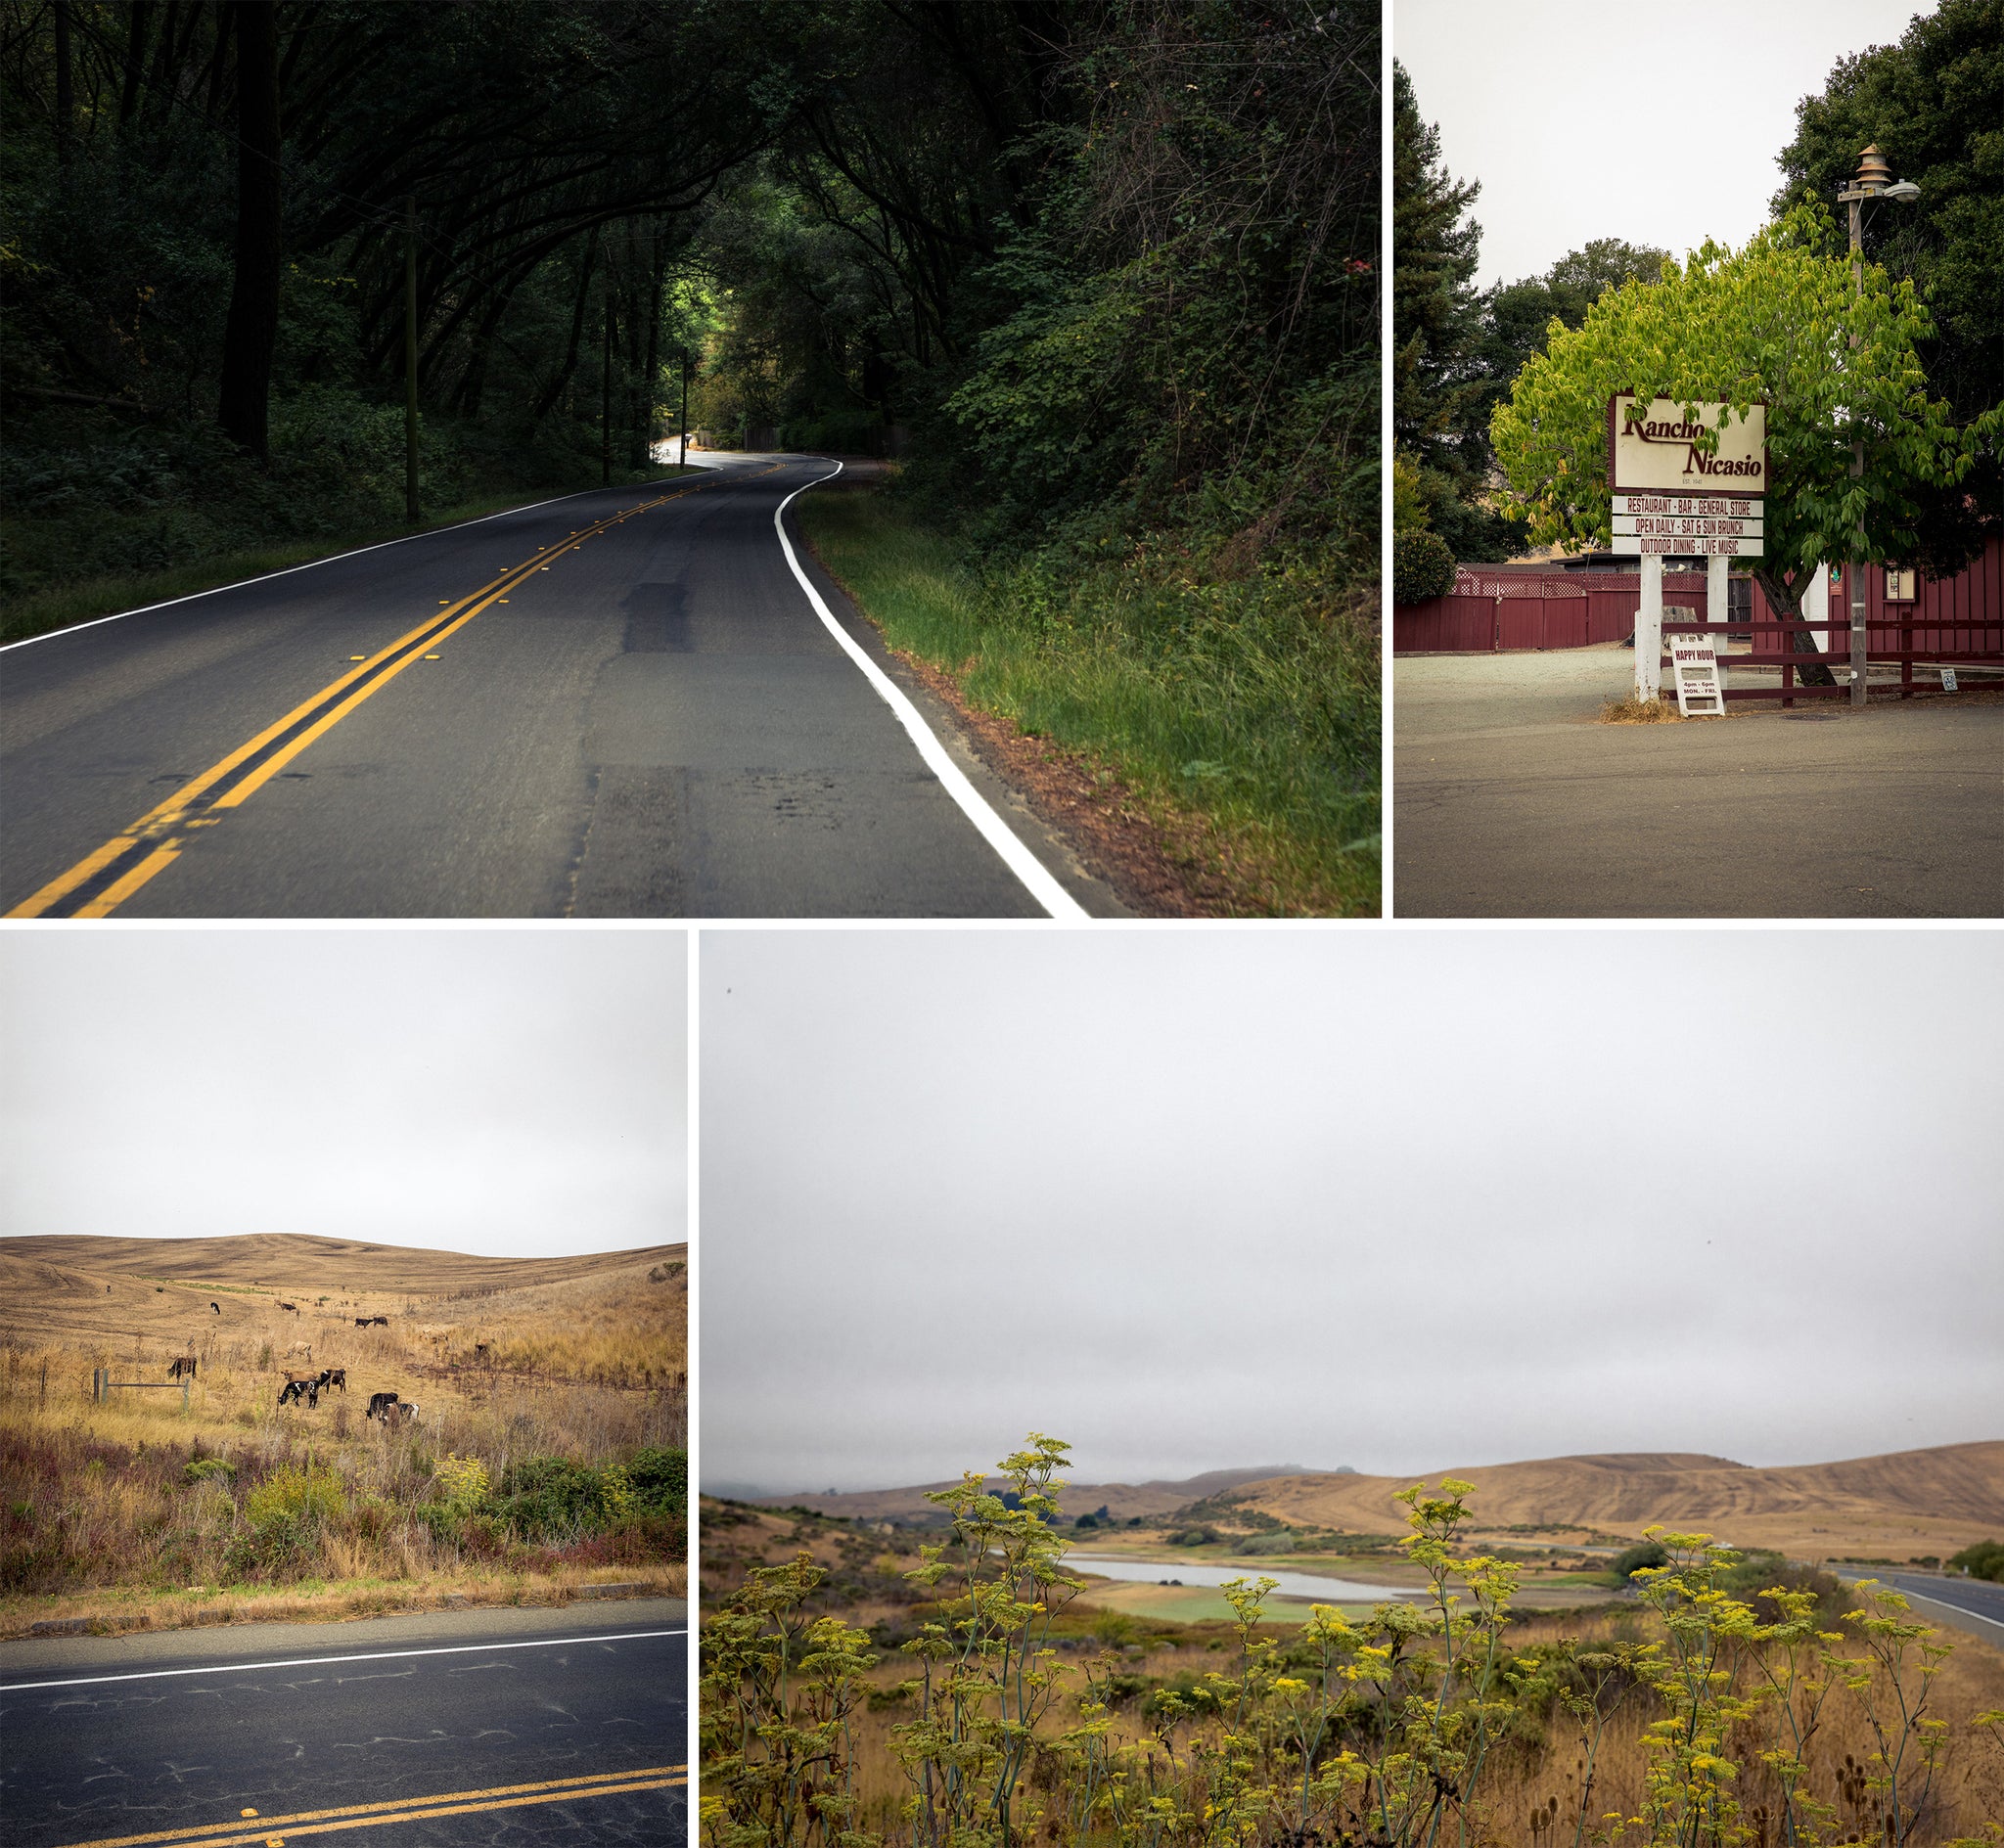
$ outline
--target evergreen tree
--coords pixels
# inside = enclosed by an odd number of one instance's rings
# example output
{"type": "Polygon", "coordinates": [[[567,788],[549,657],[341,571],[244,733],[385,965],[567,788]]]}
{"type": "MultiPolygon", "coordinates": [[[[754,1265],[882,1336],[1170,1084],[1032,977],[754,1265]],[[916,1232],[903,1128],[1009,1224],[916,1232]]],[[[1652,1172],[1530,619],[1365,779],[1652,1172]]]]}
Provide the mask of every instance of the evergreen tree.
{"type": "Polygon", "coordinates": [[[1479,183],[1454,181],[1440,157],[1437,129],[1422,119],[1407,71],[1395,62],[1393,111],[1393,430],[1395,446],[1416,463],[1429,523],[1462,560],[1506,558],[1521,543],[1522,527],[1481,506],[1492,459],[1487,434],[1488,414],[1500,386],[1482,365],[1483,298],[1473,283],[1479,260],[1480,225],[1466,215],[1480,194],[1479,183]]]}

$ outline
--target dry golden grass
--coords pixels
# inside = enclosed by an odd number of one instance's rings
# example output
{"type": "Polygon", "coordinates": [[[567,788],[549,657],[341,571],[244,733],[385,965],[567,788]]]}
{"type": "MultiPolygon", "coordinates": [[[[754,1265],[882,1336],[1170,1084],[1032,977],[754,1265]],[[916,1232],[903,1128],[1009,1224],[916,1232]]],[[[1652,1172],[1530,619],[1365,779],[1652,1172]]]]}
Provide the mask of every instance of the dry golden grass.
{"type": "Polygon", "coordinates": [[[1599,717],[1601,723],[1629,725],[1684,722],[1674,700],[1658,699],[1642,700],[1631,694],[1621,698],[1610,698],[1604,700],[1599,717]]]}
{"type": "Polygon", "coordinates": [[[282,1593],[326,1612],[385,1608],[452,1593],[507,1601],[560,1595],[588,1579],[680,1583],[681,1568],[643,1548],[588,1542],[574,1548],[466,1550],[418,1519],[438,1457],[477,1457],[497,1485],[511,1464],[548,1456],[598,1465],[687,1443],[686,1246],[521,1264],[315,1240],[3,1241],[0,1252],[0,1635],[44,1617],[81,1615],[121,1623],[202,1620],[243,1527],[245,1487],[285,1468],[332,1475],[345,1508],[293,1571],[245,1573],[220,1607],[278,1595],[249,1580],[308,1578],[282,1593]],[[184,1409],[180,1390],[115,1390],[106,1405],[90,1401],[91,1371],[109,1367],[114,1380],[164,1385],[172,1358],[192,1353],[199,1367],[184,1409]],[[324,1391],[316,1408],[277,1405],[285,1372],[345,1368],[347,1392],[324,1391]],[[419,1421],[394,1432],[363,1417],[371,1391],[418,1403],[419,1421]],[[188,1481],[185,1465],[205,1457],[230,1466],[224,1482],[188,1481]],[[387,1328],[353,1326],[382,1313],[387,1328]]]}
{"type": "MultiPolygon", "coordinates": [[[[823,1600],[851,1626],[888,1622],[894,1637],[924,1617],[898,1590],[902,1572],[917,1563],[913,1536],[739,1509],[712,1530],[717,1510],[706,1503],[703,1598],[712,1606],[740,1583],[749,1565],[780,1563],[805,1551],[850,1591],[823,1600]]],[[[1957,1631],[1941,1631],[1953,1651],[1932,1687],[1930,1712],[1949,1724],[1948,1743],[1932,1809],[1907,1848],[1938,1848],[2004,1816],[2004,1752],[1995,1736],[1970,1726],[1978,1714],[2004,1709],[2004,1652],[1957,1631]]],[[[1066,1606],[1057,1628],[1068,1690],[1041,1731],[1052,1737],[1079,1722],[1084,1664],[1106,1645],[1122,1650],[1126,1667],[1159,1683],[1233,1670],[1239,1644],[1227,1623],[1180,1625],[1101,1608],[1087,1593],[1066,1606]]],[[[1562,1814],[1576,1813],[1582,1761],[1576,1728],[1556,1706],[1537,1726],[1516,1728],[1491,1756],[1470,1848],[1524,1848],[1553,1837],[1530,1830],[1529,1813],[1557,1796],[1562,1814]]],[[[888,1646],[870,1676],[877,1697],[854,1715],[859,1827],[897,1842],[907,1835],[899,1811],[910,1789],[891,1749],[890,1733],[911,1711],[887,1700],[889,1690],[912,1670],[911,1660],[888,1646]]],[[[1637,1688],[1616,1711],[1604,1730],[1588,1813],[1637,1812],[1647,1763],[1642,1730],[1660,1711],[1648,1690],[1637,1688]]],[[[1560,1643],[1644,1642],[1654,1634],[1651,1614],[1632,1602],[1616,1609],[1518,1612],[1505,1632],[1510,1647],[1521,1651],[1560,1643]]],[[[1807,1754],[1809,1795],[1839,1803],[1839,1773],[1846,1754],[1863,1763],[1875,1745],[1854,1702],[1834,1696],[1807,1754]]],[[[1774,1797],[1772,1774],[1758,1761],[1766,1736],[1751,1729],[1729,1740],[1729,1753],[1741,1767],[1735,1788],[1748,1810],[1774,1797]]],[[[1152,1736],[1136,1695],[1116,1709],[1115,1734],[1141,1744],[1152,1736]]],[[[1292,1625],[1271,1625],[1260,1632],[1285,1645],[1298,1634],[1292,1625]]],[[[1198,1730],[1188,1725],[1172,1735],[1185,1755],[1198,1730]]]]}

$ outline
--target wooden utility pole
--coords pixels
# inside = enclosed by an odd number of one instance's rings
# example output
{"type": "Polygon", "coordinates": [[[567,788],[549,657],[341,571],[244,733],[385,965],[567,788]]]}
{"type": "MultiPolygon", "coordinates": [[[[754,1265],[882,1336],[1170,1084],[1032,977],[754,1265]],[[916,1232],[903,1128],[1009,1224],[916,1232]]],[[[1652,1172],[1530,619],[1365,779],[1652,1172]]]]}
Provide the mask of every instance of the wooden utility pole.
{"type": "Polygon", "coordinates": [[[610,486],[612,450],[611,410],[614,327],[610,269],[607,270],[604,301],[602,370],[602,486],[610,486]]]}
{"type": "Polygon", "coordinates": [[[406,197],[407,222],[405,280],[406,452],[406,518],[415,525],[420,519],[419,485],[418,335],[417,314],[417,226],[414,195],[406,197]]]}

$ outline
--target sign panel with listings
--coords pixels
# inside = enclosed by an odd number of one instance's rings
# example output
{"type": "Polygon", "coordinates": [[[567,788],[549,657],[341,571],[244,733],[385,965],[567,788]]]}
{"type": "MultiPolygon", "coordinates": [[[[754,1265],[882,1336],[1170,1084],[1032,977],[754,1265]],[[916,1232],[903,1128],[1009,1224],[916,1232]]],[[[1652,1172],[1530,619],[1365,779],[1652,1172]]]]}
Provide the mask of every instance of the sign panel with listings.
{"type": "Polygon", "coordinates": [[[1636,516],[1616,514],[1612,518],[1612,531],[1616,538],[1657,536],[1676,538],[1726,537],[1763,539],[1763,522],[1758,518],[1724,518],[1712,517],[1636,516]]]}
{"type": "Polygon", "coordinates": [[[1663,397],[1642,404],[1631,393],[1611,396],[1608,408],[1608,485],[1616,497],[1643,494],[1745,499],[1764,497],[1768,481],[1764,402],[1753,404],[1742,417],[1720,402],[1698,402],[1691,405],[1663,397]]]}
{"type": "Polygon", "coordinates": [[[1679,716],[1724,716],[1725,708],[1714,641],[1712,636],[1677,633],[1669,636],[1679,716]]]}
{"type": "Polygon", "coordinates": [[[1617,493],[1611,496],[1611,512],[1615,517],[1727,518],[1758,520],[1763,518],[1764,501],[1734,496],[1691,493],[1617,493]]]}
{"type": "Polygon", "coordinates": [[[1685,537],[1659,535],[1638,536],[1623,543],[1622,550],[1635,552],[1643,556],[1689,557],[1759,557],[1763,551],[1763,540],[1758,537],[1685,537]]]}

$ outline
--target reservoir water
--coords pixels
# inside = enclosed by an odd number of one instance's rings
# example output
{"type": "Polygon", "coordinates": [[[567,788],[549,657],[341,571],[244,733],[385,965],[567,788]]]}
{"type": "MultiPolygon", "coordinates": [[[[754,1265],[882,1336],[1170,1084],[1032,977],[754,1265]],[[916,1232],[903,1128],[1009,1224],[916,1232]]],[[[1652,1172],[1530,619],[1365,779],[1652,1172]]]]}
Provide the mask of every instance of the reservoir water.
{"type": "Polygon", "coordinates": [[[1232,1579],[1265,1576],[1279,1581],[1273,1596],[1330,1603],[1366,1604],[1419,1596],[1421,1592],[1294,1571],[1268,1564],[1225,1565],[1195,1561],[1135,1560],[1082,1553],[1069,1553],[1063,1562],[1070,1569],[1123,1581],[1160,1583],[1174,1579],[1186,1586],[1216,1587],[1232,1579]]]}

